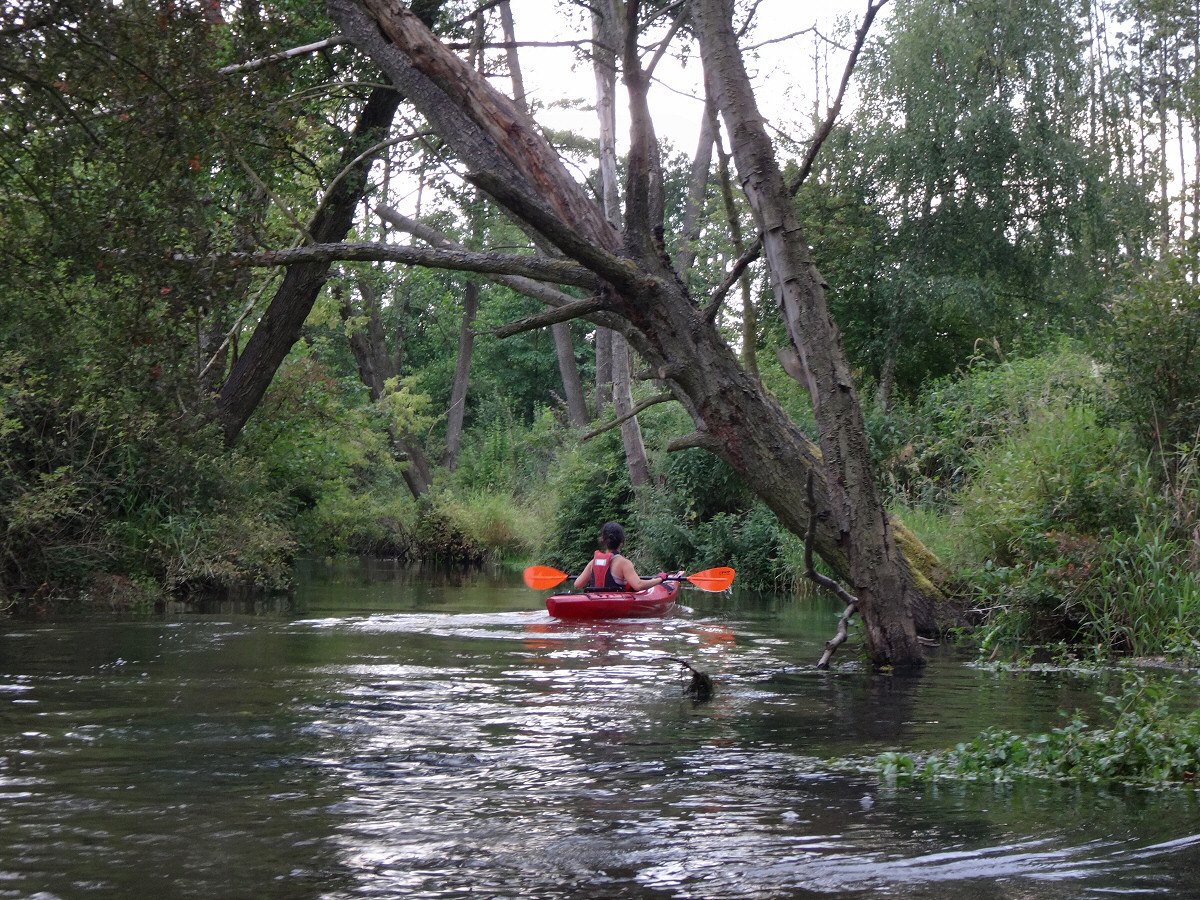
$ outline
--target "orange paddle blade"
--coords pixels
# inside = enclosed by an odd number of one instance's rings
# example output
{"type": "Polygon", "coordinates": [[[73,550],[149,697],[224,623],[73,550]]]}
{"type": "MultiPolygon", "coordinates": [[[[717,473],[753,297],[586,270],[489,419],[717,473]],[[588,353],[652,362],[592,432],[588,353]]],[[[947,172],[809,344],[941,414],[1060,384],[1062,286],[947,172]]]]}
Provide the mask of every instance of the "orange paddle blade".
{"type": "Polygon", "coordinates": [[[550,567],[542,566],[531,566],[524,570],[523,578],[528,587],[535,590],[541,590],[553,588],[569,576],[565,573],[550,567]]]}
{"type": "Polygon", "coordinates": [[[685,577],[688,581],[704,590],[716,592],[724,590],[730,586],[735,576],[735,569],[728,567],[720,567],[699,572],[685,577]]]}

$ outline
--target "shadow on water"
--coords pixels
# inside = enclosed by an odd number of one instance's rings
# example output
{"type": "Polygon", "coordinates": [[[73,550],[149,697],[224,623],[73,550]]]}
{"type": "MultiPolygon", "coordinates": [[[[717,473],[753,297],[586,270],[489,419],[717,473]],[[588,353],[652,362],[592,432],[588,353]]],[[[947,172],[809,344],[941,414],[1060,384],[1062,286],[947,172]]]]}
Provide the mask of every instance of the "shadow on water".
{"type": "Polygon", "coordinates": [[[1193,794],[1043,783],[897,786],[832,771],[834,757],[947,747],[996,725],[1026,733],[1060,724],[1061,711],[1096,705],[1096,684],[1076,676],[996,674],[973,669],[953,648],[941,648],[926,674],[908,679],[872,674],[857,664],[850,644],[829,673],[813,668],[840,610],[820,600],[689,592],[687,611],[663,620],[561,623],[515,577],[480,572],[434,577],[372,562],[347,566],[313,562],[292,603],[276,608],[215,608],[137,620],[99,619],[0,624],[0,897],[131,897],[157,890],[170,897],[459,897],[738,898],[829,897],[1078,898],[1130,893],[1200,898],[1200,819],[1193,794]],[[717,680],[712,701],[696,705],[686,696],[687,672],[667,657],[685,658],[717,680]]]}

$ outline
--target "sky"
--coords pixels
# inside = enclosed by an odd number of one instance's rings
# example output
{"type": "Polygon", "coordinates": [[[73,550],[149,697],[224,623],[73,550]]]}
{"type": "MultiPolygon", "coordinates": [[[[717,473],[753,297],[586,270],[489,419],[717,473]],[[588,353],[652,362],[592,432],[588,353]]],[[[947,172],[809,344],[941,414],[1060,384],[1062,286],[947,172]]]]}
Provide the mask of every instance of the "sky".
{"type": "MultiPolygon", "coordinates": [[[[796,34],[812,27],[825,36],[833,37],[837,17],[851,15],[860,20],[867,0],[826,0],[810,3],[799,0],[760,0],[756,19],[757,25],[742,45],[758,45],[758,51],[747,60],[760,106],[768,120],[786,129],[789,123],[810,119],[816,93],[836,92],[847,54],[836,49],[829,52],[827,64],[815,65],[813,33],[796,34]]],[[[656,70],[650,101],[658,136],[689,156],[694,152],[703,108],[698,57],[681,66],[665,57],[656,70]]],[[[528,95],[545,105],[564,98],[587,98],[590,103],[594,95],[594,81],[590,65],[579,61],[571,48],[525,47],[521,52],[522,68],[528,95]]],[[[555,0],[511,0],[517,41],[560,41],[574,37],[590,37],[590,26],[580,17],[561,12],[555,0]]],[[[539,121],[550,127],[595,134],[595,113],[552,110],[536,114],[539,121]]],[[[618,120],[619,135],[627,133],[626,122],[618,120]]],[[[823,115],[827,106],[822,95],[820,108],[823,115]]],[[[874,25],[877,31],[887,8],[874,25]]]]}

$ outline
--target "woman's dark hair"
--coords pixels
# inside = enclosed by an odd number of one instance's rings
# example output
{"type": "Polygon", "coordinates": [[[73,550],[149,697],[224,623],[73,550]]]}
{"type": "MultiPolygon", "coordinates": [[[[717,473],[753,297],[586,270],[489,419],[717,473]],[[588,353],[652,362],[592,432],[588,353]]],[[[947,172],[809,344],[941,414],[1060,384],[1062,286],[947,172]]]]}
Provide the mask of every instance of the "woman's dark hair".
{"type": "Polygon", "coordinates": [[[602,527],[601,536],[602,540],[610,552],[616,552],[624,542],[625,536],[622,526],[615,522],[609,521],[602,527]]]}

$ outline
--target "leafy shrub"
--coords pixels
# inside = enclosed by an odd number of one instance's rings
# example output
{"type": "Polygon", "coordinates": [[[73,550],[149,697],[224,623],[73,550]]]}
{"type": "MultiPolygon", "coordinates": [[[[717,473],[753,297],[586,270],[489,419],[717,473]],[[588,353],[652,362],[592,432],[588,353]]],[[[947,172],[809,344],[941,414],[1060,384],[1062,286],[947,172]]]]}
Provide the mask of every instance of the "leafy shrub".
{"type": "Polygon", "coordinates": [[[997,361],[979,354],[961,377],[940,379],[923,392],[915,404],[898,403],[885,412],[868,404],[864,414],[875,457],[880,461],[880,475],[884,494],[911,507],[945,504],[968,483],[977,459],[1048,408],[1087,406],[1100,396],[1103,388],[1094,361],[1071,345],[1064,344],[1049,352],[1033,357],[997,361]]]}
{"type": "Polygon", "coordinates": [[[625,551],[638,566],[643,565],[637,550],[642,541],[640,514],[629,478],[619,432],[615,429],[599,436],[573,453],[565,453],[552,477],[552,489],[557,497],[557,508],[549,535],[540,553],[546,564],[577,572],[597,549],[600,529],[607,520],[619,521],[625,528],[628,540],[625,551]]]}
{"type": "Polygon", "coordinates": [[[1103,359],[1115,386],[1115,408],[1118,416],[1131,423],[1147,445],[1168,448],[1200,441],[1200,283],[1197,279],[1200,262],[1195,256],[1176,256],[1128,280],[1112,305],[1112,317],[1097,333],[1098,358],[1103,359]]]}
{"type": "Polygon", "coordinates": [[[500,398],[491,398],[481,403],[474,427],[464,434],[455,469],[448,481],[459,492],[497,491],[511,493],[527,493],[544,490],[546,477],[559,451],[567,441],[565,429],[548,409],[541,410],[529,428],[521,426],[500,398]]]}
{"type": "Polygon", "coordinates": [[[272,589],[286,585],[293,545],[281,524],[283,509],[279,493],[268,486],[263,470],[245,456],[224,452],[217,428],[165,415],[116,380],[98,377],[67,383],[37,375],[39,360],[9,355],[0,366],[0,407],[3,418],[0,440],[0,594],[40,585],[61,597],[94,590],[109,596],[116,577],[141,586],[136,593],[146,597],[152,582],[167,590],[209,589],[237,584],[272,589]]]}
{"type": "Polygon", "coordinates": [[[980,556],[1006,566],[1021,557],[1038,558],[1043,533],[1056,529],[1096,533],[1106,529],[1132,525],[1140,506],[1143,487],[1131,483],[1127,461],[1131,448],[1123,432],[1098,425],[1094,408],[1054,403],[1033,414],[1027,426],[1015,428],[974,459],[970,483],[957,499],[961,524],[975,536],[980,556]]]}
{"type": "Polygon", "coordinates": [[[648,568],[670,570],[681,568],[692,571],[718,566],[732,566],[738,573],[738,585],[763,589],[785,589],[792,586],[797,577],[800,541],[783,530],[772,512],[760,503],[741,513],[718,513],[706,521],[681,519],[668,513],[669,503],[653,504],[643,523],[641,544],[648,568]]]}
{"type": "Polygon", "coordinates": [[[1196,635],[1200,634],[1200,579],[1187,566],[1188,544],[1168,538],[1166,521],[1139,518],[1130,532],[1114,531],[1089,563],[1083,583],[1067,605],[1080,621],[1078,640],[1094,648],[1096,657],[1122,652],[1142,657],[1162,654],[1195,658],[1200,648],[1196,635]]]}
{"type": "Polygon", "coordinates": [[[536,499],[520,499],[506,494],[478,492],[464,497],[439,495],[436,502],[448,519],[452,521],[476,544],[484,548],[487,555],[493,558],[514,558],[529,556],[544,541],[544,523],[547,519],[536,499]]]}
{"type": "Polygon", "coordinates": [[[422,503],[414,534],[417,557],[425,561],[448,565],[471,565],[480,563],[489,558],[489,548],[475,535],[468,531],[458,509],[443,502],[432,499],[422,503]]]}
{"type": "Polygon", "coordinates": [[[391,490],[377,490],[354,492],[343,486],[324,491],[311,507],[300,512],[294,523],[295,534],[302,553],[310,555],[328,555],[351,554],[410,560],[415,558],[415,539],[416,505],[404,484],[393,484],[391,490]]]}

